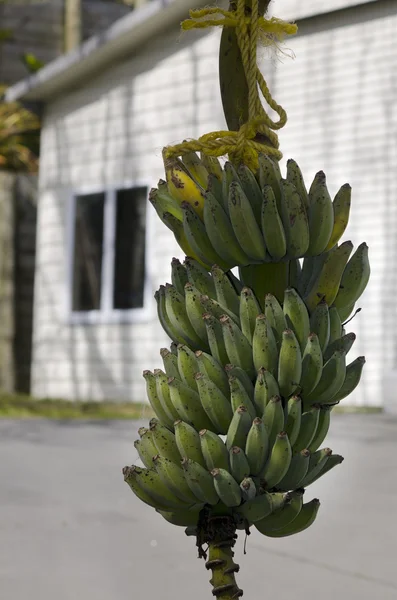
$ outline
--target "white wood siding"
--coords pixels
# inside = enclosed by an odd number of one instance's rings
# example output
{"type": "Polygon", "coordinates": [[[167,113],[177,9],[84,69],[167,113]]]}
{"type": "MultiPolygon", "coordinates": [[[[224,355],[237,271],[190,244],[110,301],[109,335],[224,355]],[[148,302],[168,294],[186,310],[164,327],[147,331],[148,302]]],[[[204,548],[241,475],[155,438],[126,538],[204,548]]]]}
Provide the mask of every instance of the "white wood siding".
{"type": "MultiPolygon", "coordinates": [[[[65,319],[66,204],[72,189],[84,185],[116,185],[126,180],[147,179],[155,183],[162,174],[161,150],[164,145],[180,141],[224,126],[217,81],[217,52],[219,32],[180,34],[177,27],[165,36],[147,45],[139,54],[50,104],[45,114],[42,144],[34,337],[33,393],[38,396],[77,398],[143,400],[145,396],[141,371],[161,366],[158,349],[166,343],[166,337],[157,323],[154,301],[151,320],[141,325],[68,326],[65,319]]],[[[397,13],[391,2],[377,2],[372,13],[367,5],[364,19],[360,19],[358,6],[355,18],[344,24],[332,21],[325,29],[321,17],[301,22],[301,34],[287,44],[296,54],[296,60],[285,59],[273,69],[270,61],[263,63],[264,71],[276,98],[288,111],[289,123],[279,136],[286,159],[291,156],[301,164],[308,182],[319,169],[325,170],[332,193],[347,180],[353,187],[353,210],[347,238],[357,244],[366,239],[370,247],[373,280],[359,304],[363,309],[350,326],[359,336],[350,357],[366,354],[365,382],[350,403],[382,405],[382,376],[397,358],[394,346],[396,278],[390,266],[394,256],[390,254],[397,231],[397,206],[394,182],[397,153],[397,83],[394,41],[397,30],[397,13]]],[[[170,262],[173,255],[181,256],[172,236],[151,211],[150,255],[153,294],[160,284],[170,280],[170,262]]],[[[297,3],[279,0],[278,16],[285,16],[282,6],[293,8],[297,3]]]]}

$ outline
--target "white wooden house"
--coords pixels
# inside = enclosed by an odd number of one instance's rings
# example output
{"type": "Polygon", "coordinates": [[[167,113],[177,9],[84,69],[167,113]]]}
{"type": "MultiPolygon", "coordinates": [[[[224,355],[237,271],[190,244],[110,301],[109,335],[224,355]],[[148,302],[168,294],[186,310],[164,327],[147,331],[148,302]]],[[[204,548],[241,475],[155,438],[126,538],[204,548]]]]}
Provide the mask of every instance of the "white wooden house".
{"type": "MultiPolygon", "coordinates": [[[[161,147],[225,127],[217,82],[219,29],[180,33],[179,23],[196,4],[193,0],[152,1],[115,23],[105,34],[88,40],[79,50],[58,59],[9,90],[9,98],[43,103],[33,351],[32,394],[40,396],[80,399],[118,399],[138,401],[145,398],[142,369],[161,366],[159,350],[168,340],[158,324],[153,294],[160,284],[170,280],[171,256],[182,256],[170,232],[163,226],[146,200],[147,192],[162,175],[161,147]],[[84,270],[78,258],[88,252],[78,228],[84,226],[96,251],[91,256],[91,271],[84,270]]],[[[276,58],[264,51],[260,64],[276,99],[288,112],[289,122],[279,136],[285,159],[295,157],[309,181],[319,169],[326,171],[331,192],[347,181],[353,186],[353,207],[348,236],[356,245],[365,239],[370,247],[373,279],[359,304],[363,309],[351,325],[359,337],[350,356],[367,355],[364,382],[349,404],[381,406],[385,401],[383,380],[396,364],[396,321],[397,270],[394,266],[397,234],[397,189],[395,185],[397,157],[397,5],[396,1],[319,0],[275,0],[273,7],[275,15],[298,22],[299,34],[286,43],[297,58],[276,58]]]]}

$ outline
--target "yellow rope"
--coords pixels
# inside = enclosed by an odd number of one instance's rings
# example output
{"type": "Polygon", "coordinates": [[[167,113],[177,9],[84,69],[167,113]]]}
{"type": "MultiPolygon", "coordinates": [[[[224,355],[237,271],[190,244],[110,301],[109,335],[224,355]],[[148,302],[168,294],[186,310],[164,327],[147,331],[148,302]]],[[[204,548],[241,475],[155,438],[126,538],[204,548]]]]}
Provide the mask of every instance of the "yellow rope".
{"type": "Polygon", "coordinates": [[[296,34],[297,26],[274,17],[267,19],[258,15],[258,0],[252,0],[250,17],[245,15],[245,0],[237,0],[236,11],[228,11],[215,7],[209,7],[189,11],[190,18],[182,22],[181,26],[184,31],[196,28],[206,28],[214,26],[231,27],[236,28],[236,34],[248,87],[248,121],[237,131],[218,131],[205,134],[197,140],[186,141],[164,149],[165,158],[180,156],[191,151],[200,151],[213,156],[223,156],[227,154],[233,162],[243,163],[255,170],[258,164],[258,152],[264,152],[278,159],[282,157],[279,147],[278,138],[275,131],[283,127],[287,119],[286,112],[273,98],[262,74],[257,66],[257,53],[258,39],[265,45],[273,45],[282,40],[285,35],[296,34]],[[279,116],[278,122],[273,121],[263,108],[259,94],[258,87],[267,103],[279,116]],[[254,140],[258,134],[262,134],[271,144],[254,140]]]}

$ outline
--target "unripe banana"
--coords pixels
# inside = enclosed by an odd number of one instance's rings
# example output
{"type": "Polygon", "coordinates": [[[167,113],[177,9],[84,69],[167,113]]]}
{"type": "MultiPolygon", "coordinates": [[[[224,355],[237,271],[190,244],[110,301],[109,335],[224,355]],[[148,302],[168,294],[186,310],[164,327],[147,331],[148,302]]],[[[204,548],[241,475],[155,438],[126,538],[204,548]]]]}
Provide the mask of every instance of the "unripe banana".
{"type": "Polygon", "coordinates": [[[181,457],[175,441],[175,435],[165,427],[158,422],[150,422],[150,428],[152,441],[160,455],[171,460],[178,465],[180,464],[181,457]]]}
{"type": "Polygon", "coordinates": [[[281,197],[282,193],[281,188],[281,175],[279,166],[277,162],[272,160],[268,155],[260,153],[258,156],[259,166],[259,183],[262,191],[266,185],[272,188],[276,201],[279,213],[281,214],[281,197]]]}
{"type": "Polygon", "coordinates": [[[173,421],[167,414],[164,410],[157,393],[156,384],[156,380],[154,374],[150,370],[146,370],[143,372],[143,376],[146,382],[146,389],[147,395],[150,405],[162,424],[171,430],[173,429],[173,421]]]}
{"type": "Polygon", "coordinates": [[[194,495],[199,498],[201,501],[211,505],[217,505],[219,498],[214,486],[213,478],[209,472],[198,463],[188,459],[183,459],[181,464],[184,472],[187,483],[194,495]]]}
{"type": "Polygon", "coordinates": [[[224,271],[221,270],[217,265],[213,265],[211,272],[215,287],[216,293],[216,298],[219,304],[235,315],[236,315],[237,321],[239,320],[239,314],[240,306],[239,308],[240,301],[239,297],[232,283],[224,271]]]}
{"type": "Polygon", "coordinates": [[[188,510],[168,511],[156,510],[164,519],[173,525],[185,527],[190,526],[196,526],[198,523],[200,512],[202,505],[198,508],[193,508],[188,510]]]}
{"type": "Polygon", "coordinates": [[[315,308],[311,315],[310,320],[310,331],[316,334],[322,351],[324,353],[326,349],[329,342],[330,334],[330,319],[328,305],[324,302],[320,302],[315,308]]]}
{"type": "Polygon", "coordinates": [[[353,247],[352,242],[348,241],[339,246],[336,246],[330,250],[327,256],[320,272],[313,283],[309,284],[309,288],[305,298],[306,305],[311,313],[320,301],[324,301],[329,305],[333,304],[339,289],[340,283],[343,272],[353,247]]]}
{"type": "Polygon", "coordinates": [[[249,257],[251,261],[262,262],[266,260],[266,251],[264,239],[262,233],[248,199],[243,190],[239,182],[234,181],[229,185],[228,210],[232,226],[237,239],[242,249],[249,257]]]}
{"type": "Polygon", "coordinates": [[[278,383],[277,381],[270,371],[269,371],[261,367],[258,372],[255,384],[254,393],[254,403],[258,415],[263,415],[266,406],[271,398],[280,394],[278,383]]]}
{"type": "Polygon", "coordinates": [[[315,434],[313,438],[308,447],[308,450],[313,453],[320,447],[324,440],[328,432],[330,425],[330,421],[331,409],[326,405],[320,407],[319,419],[315,434]]]}
{"type": "Polygon", "coordinates": [[[302,373],[300,383],[301,393],[307,395],[315,389],[321,379],[323,368],[323,356],[318,338],[315,333],[312,333],[308,336],[302,359],[302,373]]]}
{"type": "Polygon", "coordinates": [[[279,509],[266,518],[256,523],[255,526],[263,535],[271,536],[279,531],[289,526],[297,517],[302,509],[303,503],[303,490],[298,490],[288,494],[288,501],[279,509]]]}
{"type": "Polygon", "coordinates": [[[211,297],[215,297],[215,286],[211,276],[206,269],[195,260],[188,256],[187,256],[184,261],[185,266],[188,280],[201,294],[205,294],[211,297]]]}
{"type": "Polygon", "coordinates": [[[313,405],[309,411],[303,413],[301,419],[301,425],[298,437],[293,445],[293,452],[294,454],[308,448],[315,436],[318,425],[319,420],[320,408],[318,405],[313,405]]]}
{"type": "Polygon", "coordinates": [[[318,255],[324,252],[330,240],[334,225],[334,214],[332,202],[326,184],[326,176],[321,170],[316,175],[309,192],[309,203],[310,207],[309,212],[310,243],[306,253],[310,256],[318,255]]]}
{"type": "Polygon", "coordinates": [[[240,295],[239,318],[240,316],[241,328],[242,332],[251,344],[255,328],[256,320],[257,316],[261,313],[261,309],[257,300],[254,294],[250,288],[244,287],[240,295]]]}
{"type": "Polygon", "coordinates": [[[234,446],[237,446],[245,449],[248,433],[251,427],[252,421],[248,411],[245,406],[240,406],[234,413],[227,432],[226,445],[227,450],[234,446]]]}
{"type": "Polygon", "coordinates": [[[229,469],[229,454],[225,444],[218,435],[209,430],[204,429],[199,432],[201,449],[207,469],[211,471],[212,469],[216,468],[229,469]]]}
{"type": "Polygon", "coordinates": [[[265,315],[261,313],[256,320],[256,324],[252,341],[252,353],[255,370],[256,371],[263,367],[269,371],[275,376],[277,375],[278,359],[278,352],[276,340],[272,328],[265,315]]]}
{"type": "Polygon", "coordinates": [[[182,222],[183,218],[183,214],[179,203],[169,194],[167,184],[161,180],[158,183],[159,188],[152,188],[149,193],[149,200],[156,211],[162,221],[164,213],[170,213],[175,218],[182,222]]]}
{"type": "Polygon", "coordinates": [[[153,464],[152,461],[153,457],[157,454],[157,450],[152,444],[148,445],[142,442],[142,438],[134,441],[134,446],[137,452],[139,457],[143,464],[147,468],[152,468],[153,464]],[[152,452],[154,448],[154,454],[152,452]]]}
{"type": "Polygon", "coordinates": [[[195,254],[199,257],[202,263],[210,266],[214,264],[218,264],[223,268],[227,270],[233,265],[228,261],[224,261],[216,252],[212,245],[207,232],[205,226],[200,217],[194,210],[188,202],[183,202],[181,205],[183,212],[183,226],[187,241],[195,254]]]}
{"type": "Polygon", "coordinates": [[[165,297],[165,286],[161,285],[158,291],[156,291],[154,295],[157,305],[157,311],[159,320],[161,325],[166,333],[171,339],[175,343],[183,343],[184,341],[183,337],[178,333],[173,325],[172,325],[166,310],[165,297]]]}
{"type": "Polygon", "coordinates": [[[281,395],[286,398],[293,394],[297,388],[301,379],[302,369],[302,360],[300,347],[295,335],[291,329],[286,329],[283,333],[279,356],[278,369],[278,382],[281,395]]]}
{"type": "Polygon", "coordinates": [[[185,298],[177,292],[173,286],[167,284],[165,287],[165,305],[168,317],[172,325],[175,329],[179,337],[193,349],[201,349],[203,344],[201,339],[196,333],[190,322],[189,318],[186,311],[185,302],[185,298]]]}
{"type": "Polygon", "coordinates": [[[307,214],[309,214],[309,198],[308,193],[306,188],[301,170],[295,160],[289,159],[287,162],[287,168],[286,179],[294,185],[299,195],[303,201],[307,214]]]}
{"type": "Polygon", "coordinates": [[[170,347],[171,353],[175,355],[176,357],[177,355],[177,343],[173,341],[172,343],[171,341],[170,347]]]}
{"type": "Polygon", "coordinates": [[[247,477],[250,473],[250,467],[246,456],[243,450],[236,446],[230,447],[229,453],[230,473],[237,483],[240,484],[243,479],[247,477]]]}
{"type": "Polygon", "coordinates": [[[223,168],[222,183],[222,199],[224,208],[227,214],[229,214],[229,204],[228,202],[230,189],[230,185],[234,182],[240,183],[240,180],[237,171],[234,166],[230,161],[226,161],[223,168]]]}
{"type": "Polygon", "coordinates": [[[330,455],[325,463],[319,473],[317,473],[316,477],[311,479],[311,484],[321,477],[326,473],[336,466],[342,463],[344,459],[342,456],[334,454],[333,454],[331,455],[330,455]]]}
{"type": "Polygon", "coordinates": [[[267,430],[269,441],[269,449],[272,449],[278,434],[284,430],[284,411],[282,403],[280,396],[273,396],[270,400],[266,406],[264,411],[263,418],[264,423],[267,430]]]}
{"type": "Polygon", "coordinates": [[[241,490],[238,484],[231,474],[227,470],[216,468],[211,471],[211,474],[214,480],[214,485],[219,498],[224,505],[228,507],[232,507],[239,506],[241,502],[242,496],[241,490]]]}
{"type": "Polygon", "coordinates": [[[293,330],[298,341],[302,352],[305,350],[307,340],[310,330],[309,315],[306,307],[303,301],[294,288],[286,288],[284,295],[283,310],[288,328],[293,330]]]}
{"type": "Polygon", "coordinates": [[[342,236],[348,224],[351,201],[351,186],[348,184],[344,184],[337,193],[333,201],[333,206],[334,224],[330,239],[325,249],[327,251],[337,244],[339,240],[342,236]]]}
{"type": "Polygon", "coordinates": [[[249,500],[248,500],[239,506],[236,510],[236,512],[246,519],[250,523],[255,523],[259,522],[266,517],[271,514],[273,509],[272,495],[266,492],[249,500]]]}
{"type": "Polygon", "coordinates": [[[171,278],[172,284],[178,292],[179,294],[184,295],[184,287],[188,280],[187,273],[185,268],[178,259],[174,257],[171,263],[171,278]]]}
{"type": "Polygon", "coordinates": [[[191,177],[181,161],[175,158],[169,158],[164,160],[164,164],[169,192],[180,204],[187,202],[201,218],[203,217],[204,199],[204,191],[191,177]]]}
{"type": "Polygon", "coordinates": [[[261,214],[261,223],[264,240],[267,251],[273,260],[276,261],[280,260],[286,255],[287,247],[287,243],[286,236],[282,220],[278,210],[276,198],[273,189],[267,184],[263,189],[263,200],[261,214]]]}
{"type": "Polygon", "coordinates": [[[249,201],[257,223],[259,224],[261,220],[261,214],[263,198],[261,189],[252,171],[245,165],[241,164],[238,169],[238,174],[242,188],[249,201]]]}
{"type": "Polygon", "coordinates": [[[284,315],[283,309],[278,301],[276,297],[271,294],[267,294],[265,298],[265,308],[264,313],[268,322],[272,328],[278,347],[281,345],[282,334],[285,329],[287,329],[287,324],[286,319],[284,315]]]}
{"type": "Polygon", "coordinates": [[[224,368],[226,374],[228,378],[233,377],[237,378],[243,386],[250,399],[253,399],[254,395],[254,386],[250,378],[244,370],[239,367],[235,365],[230,364],[226,364],[224,368]]]}
{"type": "Polygon", "coordinates": [[[327,348],[324,354],[324,362],[328,361],[332,355],[336,351],[344,351],[347,356],[354,343],[356,339],[356,335],[352,332],[344,335],[338,339],[333,341],[327,348]]]}
{"type": "Polygon", "coordinates": [[[248,264],[250,260],[239,244],[236,237],[231,223],[227,213],[223,207],[212,193],[206,192],[204,211],[204,222],[208,236],[213,247],[218,254],[227,262],[232,266],[248,264]]]}
{"type": "Polygon", "coordinates": [[[348,262],[342,276],[338,293],[334,301],[334,306],[339,310],[354,304],[365,290],[370,276],[370,267],[368,257],[368,246],[364,241],[357,249],[348,262]]]}
{"type": "Polygon", "coordinates": [[[308,528],[314,521],[317,515],[320,506],[320,502],[318,499],[314,499],[308,503],[304,503],[298,515],[286,526],[276,531],[266,533],[265,535],[278,538],[296,534],[301,532],[308,528]]]}
{"type": "Polygon", "coordinates": [[[201,295],[200,300],[204,312],[212,314],[215,318],[220,319],[224,315],[229,316],[235,324],[239,327],[240,325],[239,316],[235,314],[230,311],[225,307],[220,305],[216,300],[205,295],[201,295]]]}
{"type": "Polygon", "coordinates": [[[188,504],[194,504],[200,501],[193,493],[187,483],[182,469],[181,467],[165,457],[158,454],[153,459],[154,467],[164,485],[179,499],[188,504]]]}
{"type": "Polygon", "coordinates": [[[257,417],[252,422],[251,428],[248,433],[245,448],[245,452],[250,469],[250,473],[255,476],[259,475],[263,470],[268,456],[269,442],[268,432],[262,419],[257,417]]]}
{"type": "Polygon", "coordinates": [[[202,152],[201,151],[200,158],[201,156],[201,161],[203,165],[209,173],[216,177],[220,182],[222,178],[222,167],[217,157],[208,155],[202,152]]]}
{"type": "Polygon", "coordinates": [[[303,395],[305,406],[309,406],[315,403],[320,404],[327,404],[333,396],[335,396],[342,386],[345,379],[346,371],[346,359],[344,351],[336,351],[324,366],[320,380],[318,384],[311,393],[307,395],[303,395]]]}
{"type": "Polygon", "coordinates": [[[339,403],[343,399],[349,395],[357,386],[360,381],[362,373],[363,368],[365,363],[365,356],[360,356],[351,363],[346,367],[346,373],[344,381],[342,385],[338,391],[335,395],[331,397],[327,403],[331,405],[339,403]]]}
{"type": "Polygon", "coordinates": [[[170,390],[170,397],[173,405],[179,416],[179,418],[188,423],[193,425],[196,430],[208,427],[212,429],[213,425],[203,408],[201,403],[199,394],[182,382],[174,378],[169,378],[168,383],[170,390]]]}
{"type": "Polygon", "coordinates": [[[195,377],[202,407],[208,416],[212,424],[210,427],[204,427],[216,432],[214,433],[226,434],[233,416],[233,412],[228,399],[216,385],[204,373],[198,372],[195,377]]]}
{"type": "Polygon", "coordinates": [[[278,489],[285,491],[296,490],[301,487],[301,483],[308,472],[311,453],[308,449],[303,449],[303,450],[293,455],[291,461],[290,466],[285,476],[277,485],[278,489]]]}
{"type": "Polygon", "coordinates": [[[221,364],[211,355],[201,351],[196,351],[196,357],[199,371],[205,374],[222,392],[227,397],[229,393],[229,385],[228,378],[221,364]]]}
{"type": "Polygon", "coordinates": [[[184,345],[178,345],[178,354],[177,358],[178,364],[178,369],[183,383],[191,388],[197,392],[197,384],[195,379],[195,375],[198,371],[198,365],[197,360],[195,354],[188,346],[184,345]]]}
{"type": "Polygon", "coordinates": [[[263,471],[262,476],[265,481],[266,488],[271,489],[277,486],[277,485],[285,476],[289,468],[292,456],[292,451],[288,436],[285,432],[280,432],[277,436],[272,449],[267,463],[263,471]]]}
{"type": "Polygon", "coordinates": [[[183,164],[189,173],[192,178],[205,190],[207,186],[209,173],[205,167],[200,159],[195,152],[190,152],[180,156],[183,164]]]}
{"type": "Polygon", "coordinates": [[[246,371],[249,376],[253,376],[255,372],[252,355],[252,348],[250,343],[241,330],[228,315],[223,315],[219,320],[222,326],[223,337],[228,358],[228,362],[232,363],[246,371]]]}
{"type": "Polygon", "coordinates": [[[162,358],[165,372],[168,377],[175,377],[180,378],[180,374],[178,369],[177,360],[177,356],[166,348],[160,348],[160,354],[162,358]]]}
{"type": "Polygon", "coordinates": [[[164,411],[173,424],[175,420],[179,419],[179,414],[175,408],[171,400],[169,387],[168,383],[169,377],[160,369],[155,369],[154,374],[155,378],[157,395],[160,401],[164,411]]]}
{"type": "Polygon", "coordinates": [[[285,430],[287,434],[290,441],[291,446],[293,447],[298,437],[300,431],[302,412],[302,402],[300,397],[295,395],[295,396],[290,397],[286,406],[285,426],[285,430]]]}
{"type": "Polygon", "coordinates": [[[225,365],[229,360],[226,350],[225,343],[223,336],[223,329],[221,323],[209,313],[204,313],[202,318],[206,328],[209,347],[211,355],[222,365],[225,365]]]}
{"type": "Polygon", "coordinates": [[[312,483],[319,477],[321,472],[329,458],[332,454],[332,450],[328,448],[325,448],[312,453],[310,457],[308,472],[302,481],[300,485],[304,488],[308,486],[312,483]]]}
{"type": "Polygon", "coordinates": [[[175,441],[180,455],[182,459],[185,458],[191,459],[205,467],[206,465],[201,449],[200,437],[195,428],[181,420],[179,420],[174,423],[175,433],[175,441]]]}
{"type": "Polygon", "coordinates": [[[256,415],[256,410],[254,405],[243,384],[238,378],[232,376],[229,377],[230,395],[230,402],[233,412],[236,411],[239,406],[244,405],[247,409],[250,415],[251,419],[255,419],[256,415]]]}
{"type": "Polygon", "coordinates": [[[242,498],[245,502],[246,505],[247,501],[251,500],[256,497],[256,495],[257,491],[256,486],[252,478],[250,477],[246,477],[248,478],[244,478],[240,484],[240,487],[242,491],[242,498]]]}
{"type": "Polygon", "coordinates": [[[165,510],[186,508],[186,504],[183,503],[171,493],[163,484],[159,478],[158,474],[152,469],[144,469],[135,465],[123,468],[124,480],[129,486],[136,496],[142,501],[153,508],[158,509],[165,510]],[[160,486],[157,491],[155,484],[160,482],[160,486]],[[153,482],[149,481],[152,476],[155,478],[153,482]]]}
{"type": "Polygon", "coordinates": [[[170,212],[165,212],[162,219],[164,223],[173,233],[176,241],[184,253],[184,254],[193,258],[203,265],[206,268],[210,267],[206,261],[203,262],[196,254],[193,250],[188,242],[182,221],[173,216],[170,212]]]}
{"type": "Polygon", "coordinates": [[[192,327],[198,337],[201,341],[201,347],[208,349],[208,337],[206,327],[202,317],[205,311],[205,309],[201,301],[202,295],[192,284],[188,283],[185,287],[185,307],[187,316],[192,327]]]}
{"type": "Polygon", "coordinates": [[[281,217],[286,237],[287,256],[291,258],[298,258],[304,255],[308,249],[310,240],[309,231],[309,223],[303,199],[301,198],[294,185],[286,180],[282,180],[281,217]]]}
{"type": "Polygon", "coordinates": [[[330,330],[330,334],[328,344],[329,345],[333,344],[337,340],[341,338],[343,334],[342,331],[342,325],[338,310],[334,307],[329,308],[330,330]]]}

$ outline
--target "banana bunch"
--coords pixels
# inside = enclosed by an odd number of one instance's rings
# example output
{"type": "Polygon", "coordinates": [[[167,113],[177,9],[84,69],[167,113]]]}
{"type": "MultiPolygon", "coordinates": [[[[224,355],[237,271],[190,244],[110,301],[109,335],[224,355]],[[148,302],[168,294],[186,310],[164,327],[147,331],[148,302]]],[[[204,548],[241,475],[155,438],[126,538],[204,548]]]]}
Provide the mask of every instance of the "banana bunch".
{"type": "Polygon", "coordinates": [[[194,258],[208,270],[214,263],[226,270],[238,266],[283,261],[305,257],[312,258],[332,250],[341,238],[348,224],[351,198],[351,187],[347,184],[343,185],[332,201],[327,188],[325,175],[321,170],[315,177],[308,192],[299,165],[292,159],[287,162],[286,179],[282,177],[278,164],[265,155],[259,155],[259,169],[256,174],[243,164],[236,169],[231,162],[226,162],[223,168],[217,158],[190,152],[180,158],[164,159],[166,181],[160,180],[157,187],[151,190],[149,198],[161,219],[173,232],[178,243],[185,254],[194,258]]]}

